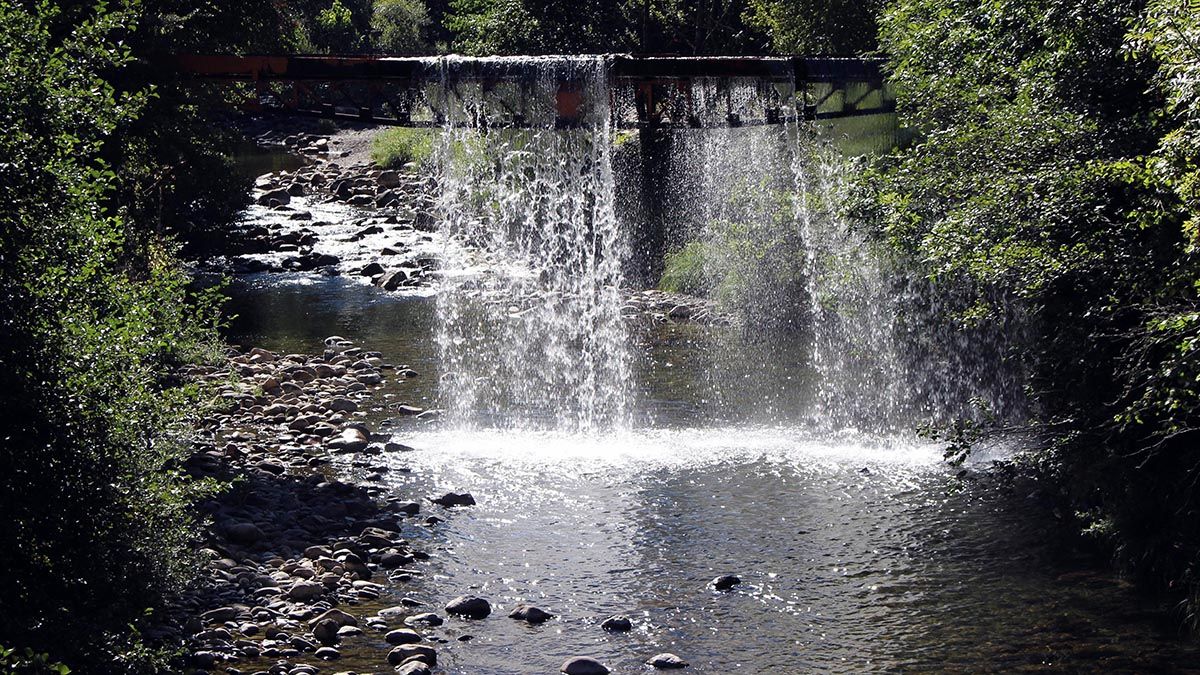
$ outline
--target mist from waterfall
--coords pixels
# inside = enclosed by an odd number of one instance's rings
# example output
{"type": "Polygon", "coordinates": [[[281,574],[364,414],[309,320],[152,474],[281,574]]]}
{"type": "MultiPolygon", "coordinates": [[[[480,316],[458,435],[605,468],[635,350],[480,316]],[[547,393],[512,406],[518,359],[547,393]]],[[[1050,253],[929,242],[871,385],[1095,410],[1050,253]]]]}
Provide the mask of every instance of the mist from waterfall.
{"type": "Polygon", "coordinates": [[[539,77],[530,100],[544,102],[544,108],[525,108],[529,128],[487,128],[487,119],[503,109],[504,101],[476,86],[445,87],[447,119],[439,150],[440,222],[449,243],[443,267],[464,272],[445,277],[437,297],[437,339],[443,365],[442,398],[449,424],[462,427],[500,426],[590,431],[625,427],[630,416],[630,356],[620,310],[627,239],[615,217],[606,69],[603,58],[523,59],[522,66],[536,68],[539,77]],[[557,130],[554,103],[560,76],[582,83],[581,129],[557,130]]]}
{"type": "MultiPolygon", "coordinates": [[[[443,369],[440,396],[449,427],[544,429],[591,433],[656,423],[641,411],[630,325],[622,319],[623,291],[652,279],[635,279],[628,271],[666,256],[689,264],[690,292],[715,300],[732,316],[738,337],[710,356],[711,390],[698,397],[714,405],[758,395],[760,411],[773,423],[890,433],[909,432],[922,422],[977,415],[981,409],[1014,416],[1023,407],[1020,369],[1002,366],[1008,333],[972,333],[952,324],[953,308],[932,307],[923,280],[912,278],[881,244],[844,216],[849,161],[836,145],[836,125],[789,119],[785,124],[745,124],[789,103],[795,88],[749,80],[692,81],[699,107],[691,112],[697,128],[635,133],[614,131],[613,123],[631,103],[620,89],[609,87],[605,57],[513,57],[505,61],[537,73],[535,87],[520,94],[459,81],[436,92],[445,121],[438,153],[441,227],[447,241],[437,302],[437,342],[443,369]],[[563,81],[578,82],[580,113],[573,128],[559,128],[555,107],[563,81]],[[662,161],[654,190],[645,190],[651,138],[662,161]],[[795,370],[772,378],[777,390],[755,388],[754,370],[765,373],[783,367],[795,370]],[[635,233],[657,228],[660,249],[634,247],[635,233]],[[508,129],[493,122],[519,109],[526,127],[508,129]],[[805,364],[781,365],[781,355],[794,353],[802,345],[805,364]],[[640,208],[618,207],[641,185],[640,208]]],[[[456,67],[452,57],[438,61],[447,72],[456,67]]]]}

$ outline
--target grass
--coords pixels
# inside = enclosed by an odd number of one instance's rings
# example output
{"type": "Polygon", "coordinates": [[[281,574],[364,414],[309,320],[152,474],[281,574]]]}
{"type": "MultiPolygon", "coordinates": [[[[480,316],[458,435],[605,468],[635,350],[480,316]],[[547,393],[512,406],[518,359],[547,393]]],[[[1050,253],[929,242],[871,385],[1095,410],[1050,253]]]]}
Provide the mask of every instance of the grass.
{"type": "Polygon", "coordinates": [[[410,128],[396,128],[387,130],[375,137],[372,146],[371,157],[375,164],[386,169],[400,169],[411,163],[419,165],[428,161],[433,151],[433,134],[430,130],[410,128]]]}

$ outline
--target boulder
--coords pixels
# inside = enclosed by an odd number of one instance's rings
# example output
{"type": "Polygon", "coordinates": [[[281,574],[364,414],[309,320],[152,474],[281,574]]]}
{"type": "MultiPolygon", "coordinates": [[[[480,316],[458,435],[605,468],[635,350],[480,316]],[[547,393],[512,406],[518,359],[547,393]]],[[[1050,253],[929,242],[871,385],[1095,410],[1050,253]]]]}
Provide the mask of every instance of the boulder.
{"type": "Polygon", "coordinates": [[[440,497],[430,499],[431,502],[447,507],[464,506],[472,506],[477,504],[474,498],[469,492],[458,493],[451,491],[440,497]]]}
{"type": "Polygon", "coordinates": [[[740,577],[730,574],[715,577],[711,583],[711,584],[717,591],[725,591],[731,589],[732,587],[741,583],[740,577]]]}
{"type": "Polygon", "coordinates": [[[601,628],[607,631],[614,632],[624,632],[632,630],[632,624],[629,618],[623,615],[616,615],[606,618],[601,624],[601,628]]]}

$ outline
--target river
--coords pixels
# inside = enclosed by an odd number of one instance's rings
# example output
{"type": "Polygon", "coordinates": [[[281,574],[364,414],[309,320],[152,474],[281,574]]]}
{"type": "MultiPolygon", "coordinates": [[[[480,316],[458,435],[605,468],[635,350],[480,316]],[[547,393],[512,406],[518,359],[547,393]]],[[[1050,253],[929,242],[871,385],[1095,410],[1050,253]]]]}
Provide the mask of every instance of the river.
{"type": "MultiPolygon", "coordinates": [[[[897,671],[938,672],[1185,672],[1197,660],[1194,644],[1179,640],[1164,608],[1076,549],[1036,486],[995,476],[990,461],[1023,450],[1017,442],[981,449],[962,474],[942,461],[939,447],[901,433],[878,436],[780,420],[779,411],[799,404],[813,378],[800,346],[751,338],[736,328],[667,324],[631,329],[634,388],[640,409],[636,421],[621,433],[528,431],[500,427],[460,431],[441,421],[399,416],[381,404],[368,419],[416,451],[387,456],[393,470],[377,481],[381,496],[470,491],[479,504],[443,513],[444,524],[406,532],[437,552],[423,577],[393,590],[387,601],[412,598],[436,611],[453,597],[469,592],[491,600],[494,614],[484,621],[451,620],[431,633],[448,641],[439,651],[439,668],[459,674],[552,673],[569,655],[595,656],[617,672],[644,672],[647,657],[668,650],[690,662],[689,672],[779,673],[897,671]],[[519,602],[534,602],[557,616],[539,627],[504,617],[519,602]],[[609,634],[598,623],[618,612],[632,618],[634,631],[609,634]],[[708,586],[715,575],[738,574],[743,583],[724,593],[708,586]]],[[[229,288],[230,340],[286,352],[313,352],[327,335],[340,334],[421,375],[389,385],[381,400],[437,408],[440,371],[436,301],[426,293],[385,293],[356,280],[304,274],[261,274],[238,277],[229,288]]],[[[349,655],[335,669],[377,663],[387,644],[370,634],[342,650],[349,655]]],[[[368,469],[346,458],[337,469],[369,483],[368,469]]]]}

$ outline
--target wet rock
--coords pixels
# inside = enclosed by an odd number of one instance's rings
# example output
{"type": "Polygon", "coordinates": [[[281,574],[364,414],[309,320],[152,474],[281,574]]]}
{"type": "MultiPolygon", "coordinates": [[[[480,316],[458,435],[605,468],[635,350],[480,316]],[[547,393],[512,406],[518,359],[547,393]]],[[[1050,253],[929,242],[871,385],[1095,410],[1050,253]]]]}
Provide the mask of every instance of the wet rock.
{"type": "Polygon", "coordinates": [[[445,621],[438,615],[434,613],[422,613],[408,617],[404,621],[405,624],[411,626],[421,625],[432,626],[441,626],[445,621]]]}
{"type": "Polygon", "coordinates": [[[280,205],[285,205],[291,202],[291,196],[286,189],[275,189],[266,191],[255,200],[258,205],[269,206],[273,203],[280,205]]]}
{"type": "Polygon", "coordinates": [[[601,628],[607,631],[614,632],[626,632],[632,630],[632,624],[629,618],[623,615],[616,615],[606,618],[601,624],[601,628]]]}
{"type": "Polygon", "coordinates": [[[725,591],[731,589],[732,587],[741,583],[740,577],[731,574],[729,575],[722,575],[714,578],[711,584],[717,591],[725,591]]]}
{"type": "Polygon", "coordinates": [[[324,645],[332,645],[338,643],[338,630],[341,627],[338,622],[332,619],[322,619],[315,624],[312,628],[312,632],[317,641],[324,645]]]}
{"type": "Polygon", "coordinates": [[[330,646],[325,646],[317,649],[315,652],[315,656],[323,660],[334,660],[339,659],[341,655],[338,650],[330,646]]]}
{"type": "Polygon", "coordinates": [[[433,648],[426,645],[412,644],[397,646],[388,653],[387,658],[389,664],[394,666],[402,664],[410,659],[417,659],[424,662],[430,666],[436,665],[436,652],[433,648]]]}
{"type": "Polygon", "coordinates": [[[646,663],[657,669],[679,669],[687,667],[688,663],[676,655],[669,653],[661,653],[647,660],[646,663]]]}
{"type": "Polygon", "coordinates": [[[566,675],[608,675],[609,669],[599,662],[594,659],[583,657],[574,657],[564,662],[559,670],[566,675]]]}
{"type": "Polygon", "coordinates": [[[372,262],[362,268],[359,273],[362,276],[374,276],[382,274],[385,272],[385,268],[380,263],[372,262]]]}
{"type": "Polygon", "coordinates": [[[358,410],[358,406],[356,402],[347,398],[335,398],[329,402],[328,406],[330,410],[338,412],[354,412],[358,410]]]}
{"type": "Polygon", "coordinates": [[[335,621],[339,628],[343,626],[357,626],[358,622],[355,617],[343,611],[336,608],[331,608],[309,622],[309,624],[314,626],[321,621],[330,620],[335,621]]]}
{"type": "Polygon", "coordinates": [[[421,635],[412,630],[406,629],[395,629],[385,634],[385,640],[390,644],[395,645],[412,644],[421,642],[421,635]]]}
{"type": "Polygon", "coordinates": [[[485,599],[474,596],[467,596],[463,595],[451,600],[444,608],[449,614],[472,619],[482,619],[487,617],[491,612],[491,606],[485,599]]]}
{"type": "Polygon", "coordinates": [[[451,491],[440,497],[432,498],[431,502],[447,507],[464,506],[472,506],[477,504],[474,498],[469,492],[458,493],[451,491]]]}
{"type": "Polygon", "coordinates": [[[378,185],[383,188],[393,188],[398,187],[401,183],[401,181],[399,173],[393,170],[385,170],[379,174],[376,180],[378,185]]]}
{"type": "Polygon", "coordinates": [[[510,612],[509,617],[510,618],[526,621],[531,624],[539,624],[553,618],[553,614],[539,607],[532,605],[520,604],[510,612]]]}
{"type": "Polygon", "coordinates": [[[399,675],[431,675],[431,671],[427,665],[420,661],[408,662],[397,667],[394,671],[399,675]]]}
{"type": "Polygon", "coordinates": [[[409,279],[408,273],[402,269],[397,269],[384,273],[375,281],[375,285],[384,290],[393,291],[403,287],[409,279]]]}
{"type": "Polygon", "coordinates": [[[369,444],[369,436],[357,428],[351,427],[343,430],[340,436],[335,440],[330,442],[330,446],[344,452],[360,452],[366,449],[369,444]]]}

